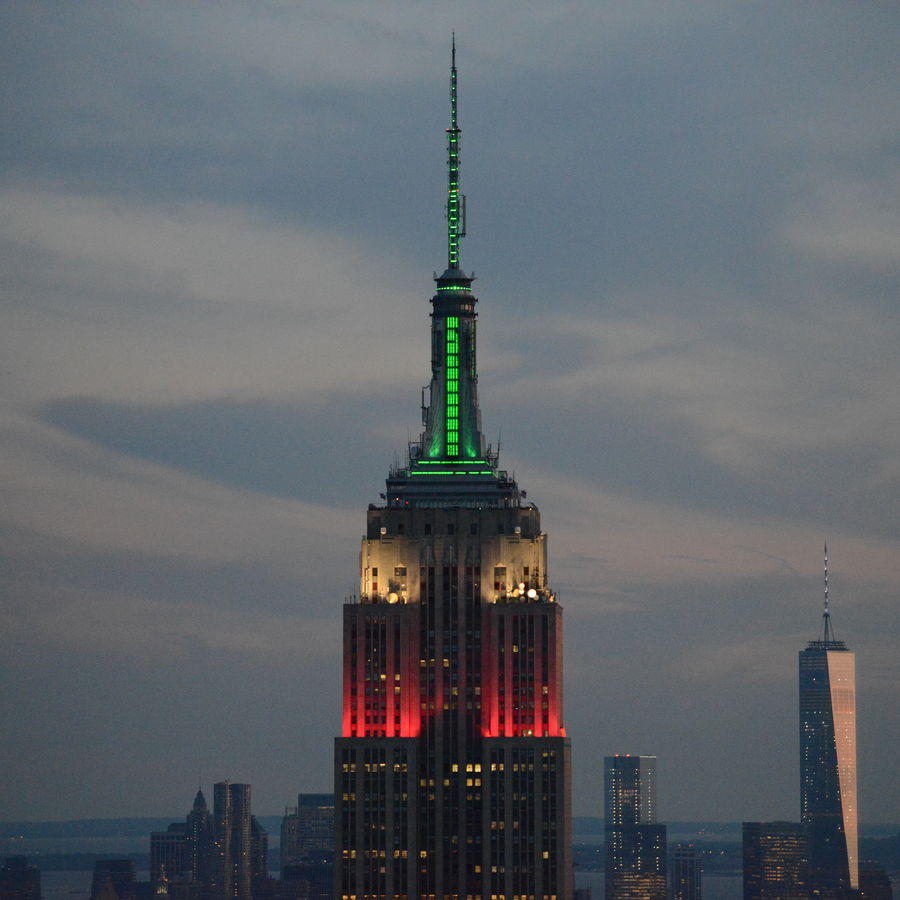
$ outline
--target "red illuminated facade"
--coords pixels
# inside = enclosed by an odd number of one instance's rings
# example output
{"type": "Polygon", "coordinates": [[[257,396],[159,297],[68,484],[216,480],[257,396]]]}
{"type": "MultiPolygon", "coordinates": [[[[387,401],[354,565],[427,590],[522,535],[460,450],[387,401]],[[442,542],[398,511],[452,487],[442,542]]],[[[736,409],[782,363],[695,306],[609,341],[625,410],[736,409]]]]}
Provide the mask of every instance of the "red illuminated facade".
{"type": "Polygon", "coordinates": [[[572,897],[569,764],[570,751],[563,724],[562,683],[562,610],[546,578],[546,536],[541,530],[538,510],[515,496],[488,507],[480,495],[468,506],[458,497],[452,506],[424,506],[429,495],[414,492],[397,503],[369,509],[367,533],[362,542],[360,595],[344,607],[343,736],[336,741],[336,802],[339,853],[337,874],[338,900],[407,900],[411,897],[481,900],[518,897],[557,900],[572,897]]]}
{"type": "MultiPolygon", "coordinates": [[[[422,731],[423,721],[439,713],[459,710],[460,695],[465,699],[465,711],[481,737],[565,737],[562,721],[562,617],[555,597],[541,583],[540,575],[530,576],[528,566],[520,566],[519,575],[529,581],[506,583],[507,566],[493,566],[491,599],[482,602],[482,566],[442,566],[438,577],[435,566],[419,566],[414,587],[410,589],[406,566],[370,566],[371,590],[362,594],[361,604],[347,604],[344,622],[343,737],[417,737],[422,731]],[[421,626],[422,598],[433,604],[438,579],[447,583],[452,593],[467,599],[450,619],[454,624],[466,619],[475,604],[485,603],[469,624],[469,644],[461,655],[458,629],[450,630],[450,647],[442,647],[439,660],[423,653],[421,626]],[[400,591],[377,592],[379,571],[387,568],[393,577],[381,576],[400,591]]],[[[364,545],[364,551],[381,559],[383,546],[398,551],[398,536],[381,536],[379,525],[375,547],[364,545]]],[[[463,518],[473,519],[470,511],[463,518]]]]}

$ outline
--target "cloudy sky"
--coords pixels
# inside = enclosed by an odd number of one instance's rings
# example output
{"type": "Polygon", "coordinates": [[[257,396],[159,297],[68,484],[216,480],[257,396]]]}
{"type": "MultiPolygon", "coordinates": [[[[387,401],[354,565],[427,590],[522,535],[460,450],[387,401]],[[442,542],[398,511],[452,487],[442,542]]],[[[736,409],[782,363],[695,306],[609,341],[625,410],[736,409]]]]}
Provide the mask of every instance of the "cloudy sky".
{"type": "Polygon", "coordinates": [[[457,29],[464,188],[470,203],[463,266],[479,275],[481,396],[486,431],[541,511],[551,547],[551,579],[566,609],[567,728],[574,741],[576,814],[601,812],[601,756],[619,751],[658,755],[662,819],[798,818],[796,652],[819,633],[823,543],[828,539],[834,629],[857,652],[861,821],[900,821],[900,795],[888,789],[900,766],[898,599],[900,592],[900,91],[900,4],[722,0],[422,4],[268,0],[119,2],[7,2],[0,8],[2,87],[0,410],[2,819],[185,814],[198,779],[250,781],[258,813],[276,813],[300,791],[328,791],[339,700],[340,605],[357,586],[359,538],[391,462],[418,427],[419,387],[428,381],[431,272],[444,268],[443,219],[449,33],[457,29]]]}

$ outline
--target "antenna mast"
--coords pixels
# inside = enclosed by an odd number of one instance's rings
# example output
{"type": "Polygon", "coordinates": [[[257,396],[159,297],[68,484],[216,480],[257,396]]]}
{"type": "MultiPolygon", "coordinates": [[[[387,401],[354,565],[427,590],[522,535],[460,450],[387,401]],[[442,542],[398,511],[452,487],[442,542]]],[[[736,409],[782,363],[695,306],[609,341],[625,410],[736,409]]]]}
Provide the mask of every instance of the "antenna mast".
{"type": "Polygon", "coordinates": [[[460,130],[458,126],[457,111],[457,72],[455,58],[455,31],[452,36],[451,53],[450,96],[451,106],[451,121],[450,128],[446,129],[448,136],[448,190],[447,213],[448,237],[448,269],[460,269],[459,239],[465,235],[465,197],[461,193],[459,187],[459,170],[460,166],[459,145],[460,130]]]}
{"type": "Polygon", "coordinates": [[[823,621],[823,640],[826,645],[834,641],[834,637],[830,622],[829,598],[827,540],[824,546],[824,598],[823,621]]]}

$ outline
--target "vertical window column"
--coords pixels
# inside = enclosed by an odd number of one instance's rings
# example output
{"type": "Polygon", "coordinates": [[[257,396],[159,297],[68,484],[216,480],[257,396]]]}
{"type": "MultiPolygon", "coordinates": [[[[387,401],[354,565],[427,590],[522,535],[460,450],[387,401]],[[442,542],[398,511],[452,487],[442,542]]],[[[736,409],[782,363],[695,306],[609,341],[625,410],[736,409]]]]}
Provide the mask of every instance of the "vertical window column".
{"type": "Polygon", "coordinates": [[[448,457],[459,457],[459,318],[455,316],[448,316],[446,320],[445,339],[445,372],[446,434],[446,452],[448,457]]]}

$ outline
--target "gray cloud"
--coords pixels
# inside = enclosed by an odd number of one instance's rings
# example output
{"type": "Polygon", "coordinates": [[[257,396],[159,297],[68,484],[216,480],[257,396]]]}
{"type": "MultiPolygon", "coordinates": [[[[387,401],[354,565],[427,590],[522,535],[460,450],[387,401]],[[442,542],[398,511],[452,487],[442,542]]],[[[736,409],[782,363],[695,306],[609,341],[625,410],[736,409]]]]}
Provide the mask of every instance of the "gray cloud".
{"type": "Polygon", "coordinates": [[[427,379],[430,272],[441,267],[447,38],[455,26],[460,49],[463,180],[471,211],[463,264],[479,273],[481,395],[488,434],[503,433],[503,458],[541,508],[567,618],[568,727],[575,740],[577,813],[599,811],[598,758],[609,751],[658,753],[664,816],[675,818],[796,817],[795,654],[817,630],[822,538],[832,547],[836,627],[859,654],[862,819],[900,819],[876,774],[897,769],[895,606],[898,587],[898,319],[897,6],[771,3],[764,17],[748,2],[457,5],[245,3],[128,5],[90,2],[5,5],[3,9],[0,276],[2,287],[0,454],[3,466],[2,711],[21,737],[4,748],[2,808],[19,818],[178,813],[188,801],[197,774],[251,780],[259,810],[276,811],[298,790],[327,789],[338,702],[340,601],[353,590],[365,504],[376,499],[390,458],[418,428],[418,387],[427,379]]]}

